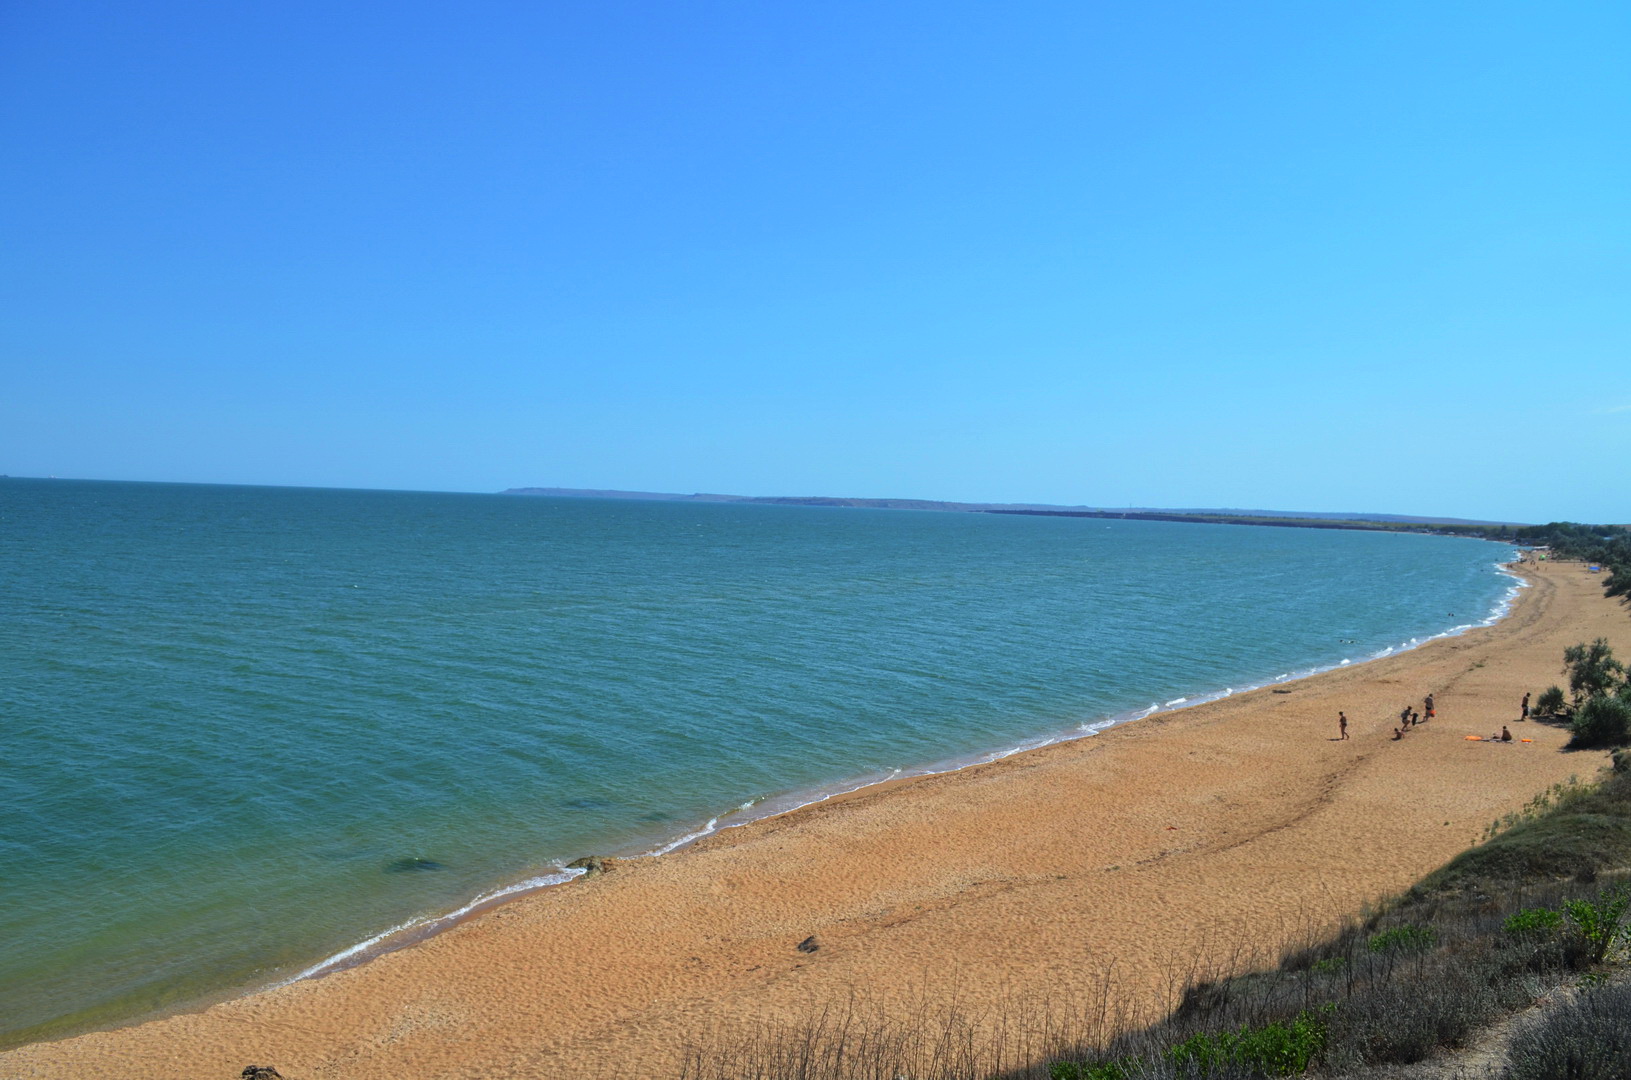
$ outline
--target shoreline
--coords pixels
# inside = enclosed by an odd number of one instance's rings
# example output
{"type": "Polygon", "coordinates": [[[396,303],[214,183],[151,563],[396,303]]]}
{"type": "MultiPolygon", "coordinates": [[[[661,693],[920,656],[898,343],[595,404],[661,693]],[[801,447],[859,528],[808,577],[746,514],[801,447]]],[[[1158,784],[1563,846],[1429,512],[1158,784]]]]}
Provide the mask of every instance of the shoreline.
{"type": "MultiPolygon", "coordinates": [[[[1414,637],[1361,658],[1295,670],[1260,683],[1202,691],[1140,709],[1130,709],[1021,742],[1011,747],[942,759],[924,765],[899,767],[887,776],[841,781],[819,787],[798,789],[752,801],[711,816],[705,824],[647,850],[631,850],[642,845],[611,846],[604,855],[581,855],[624,861],[668,856],[725,831],[793,814],[826,803],[921,778],[953,774],[1046,748],[1095,737],[1115,728],[1165,714],[1198,707],[1231,697],[1297,682],[1414,651],[1434,641],[1457,637],[1476,629],[1493,626],[1507,617],[1529,583],[1516,569],[1519,560],[1492,563],[1496,573],[1513,581],[1481,621],[1465,623],[1419,638],[1414,637]]],[[[239,988],[211,998],[210,1003],[254,995],[361,966],[390,953],[412,947],[494,909],[578,880],[585,872],[562,863],[555,870],[483,892],[452,911],[392,927],[316,962],[295,975],[264,984],[239,988]]],[[[1489,541],[1511,549],[1505,541],[1489,541]]],[[[159,1019],[169,1012],[141,1019],[159,1019]]]]}
{"type": "MultiPolygon", "coordinates": [[[[985,897],[983,887],[1000,878],[1018,879],[1013,866],[991,877],[986,872],[1011,849],[1046,850],[1052,858],[1068,861],[1073,853],[1059,834],[1079,828],[1084,821],[1102,828],[1102,818],[1135,823],[1143,813],[1161,811],[1171,831],[1208,830],[1230,836],[1238,822],[1216,819],[1219,800],[1283,816],[1288,792],[1268,797],[1213,768],[1207,782],[1180,792],[1123,787],[1124,797],[1114,794],[1117,771],[1142,779],[1178,751],[1190,757],[1225,754],[1232,743],[1254,739],[1267,750],[1285,749],[1263,739],[1260,723],[1218,738],[1220,721],[1254,719],[1242,714],[1285,709],[1289,698],[1321,697],[1342,699],[1348,683],[1400,683],[1393,669],[1420,669],[1449,661],[1470,650],[1488,650],[1533,629],[1561,607],[1554,594],[1566,583],[1573,587],[1572,604],[1590,609],[1591,619],[1616,631],[1617,644],[1631,638],[1631,623],[1620,606],[1602,598],[1596,581],[1571,580],[1586,577],[1568,563],[1531,572],[1543,589],[1525,589],[1501,622],[1423,641],[1418,647],[1233,694],[1147,716],[1148,723],[1119,723],[1104,730],[1104,739],[1080,737],[970,763],[954,771],[891,778],[805,805],[796,814],[788,810],[718,830],[677,851],[675,859],[633,859],[573,890],[545,889],[515,897],[501,898],[409,948],[388,952],[369,963],[215,1005],[200,1012],[180,1014],[132,1027],[94,1033],[54,1043],[34,1043],[0,1054],[0,1076],[73,1076],[107,1066],[101,1062],[159,1063],[176,1076],[218,1076],[228,1062],[266,1059],[291,1078],[344,1073],[349,1076],[390,1075],[390,1069],[414,1069],[417,1076],[457,1075],[469,1067],[481,1075],[549,1075],[565,1055],[585,1046],[615,1047],[650,1063],[656,1046],[671,1045],[651,1035],[658,1000],[687,1005],[679,1014],[696,1013],[699,1001],[719,1002],[720,994],[686,977],[692,960],[713,969],[714,961],[663,949],[662,943],[676,934],[705,956],[722,935],[708,932],[707,923],[719,921],[717,911],[699,925],[695,912],[734,906],[741,893],[752,893],[758,903],[757,923],[788,902],[777,894],[789,872],[810,892],[796,925],[823,922],[822,938],[833,933],[841,944],[857,923],[873,922],[866,934],[875,945],[897,935],[913,939],[901,955],[916,960],[959,951],[955,942],[937,947],[893,930],[918,921],[910,916],[895,924],[879,912],[894,910],[896,894],[929,901],[938,921],[960,922],[982,928],[983,932],[1030,931],[1017,920],[988,919],[1010,888],[985,897]],[[514,1048],[514,1028],[481,1004],[483,976],[496,964],[509,973],[552,988],[568,997],[587,997],[592,1005],[609,1005],[620,1021],[606,1027],[593,1008],[576,1008],[578,1024],[547,1024],[527,1009],[519,1019],[533,1030],[534,1049],[514,1048]],[[429,996],[438,998],[447,1011],[485,1017],[477,1026],[490,1032],[486,1050],[459,1040],[463,1055],[438,1044],[435,1053],[422,1041],[438,1026],[419,1021],[409,1024],[421,1036],[384,1038],[376,1029],[397,1030],[398,1024],[384,1022],[386,1016],[416,1015],[413,1005],[429,996]],[[857,863],[848,857],[835,860],[825,847],[856,844],[887,849],[906,872],[891,875],[886,889],[876,882],[855,880],[857,863]],[[626,964],[650,975],[650,950],[665,954],[661,977],[654,980],[608,978],[628,991],[619,995],[600,985],[587,994],[570,972],[618,969],[618,954],[626,964]],[[671,909],[668,890],[680,891],[701,901],[688,924],[673,928],[650,922],[649,909],[671,909]],[[1063,780],[1094,791],[1096,812],[1062,823],[1055,811],[1069,811],[1076,800],[1060,800],[1054,788],[1063,780]],[[528,946],[518,962],[507,947],[500,955],[474,946],[487,939],[521,934],[528,946]],[[564,923],[578,932],[593,929],[596,947],[585,953],[557,940],[564,923]],[[955,804],[960,815],[950,843],[966,850],[943,852],[948,831],[940,825],[942,812],[955,804]],[[466,989],[450,998],[439,991],[437,975],[457,970],[456,982],[466,989]],[[633,935],[635,946],[616,948],[605,932],[608,918],[621,936],[633,935]],[[989,818],[960,806],[972,798],[980,810],[993,810],[989,818]],[[1098,765],[1085,776],[1069,767],[1087,762],[1098,765]],[[1050,782],[1039,788],[1030,774],[1050,773],[1050,782]],[[1286,684],[1296,684],[1292,691],[1275,699],[1269,695],[1286,684]],[[1022,818],[1036,828],[1028,831],[1009,828],[1022,818]],[[946,875],[966,886],[945,892],[946,875]],[[492,1058],[514,1052],[522,1057],[502,1064],[492,1058]],[[734,877],[741,879],[716,894],[713,887],[734,877]],[[1029,804],[1040,798],[1052,799],[1040,812],[1029,804]],[[1198,817],[1191,796],[1206,803],[1198,817]],[[402,1058],[404,1042],[419,1047],[402,1058]],[[190,1065],[197,1058],[209,1058],[208,1067],[190,1065]],[[1147,752],[1151,744],[1163,744],[1153,758],[1147,752]],[[350,1022],[340,1023],[329,1016],[350,1016],[350,1022]],[[1581,590],[1596,590],[1595,602],[1581,590]],[[732,872],[716,873],[722,863],[732,872]]],[[[793,972],[832,966],[825,950],[808,961],[784,941],[770,953],[779,976],[768,986],[752,976],[728,995],[739,1007],[726,1012],[742,1018],[753,1014],[763,991],[803,978],[786,971],[788,959],[797,959],[793,972]]],[[[1495,792],[1476,792],[1484,805],[1474,813],[1462,807],[1462,824],[1483,824],[1498,814],[1487,812],[1519,805],[1559,771],[1555,768],[1518,772],[1495,792]]],[[[1392,749],[1413,754],[1423,744],[1461,738],[1449,728],[1454,690],[1442,688],[1441,718],[1392,749]]],[[[1371,759],[1390,750],[1369,746],[1397,705],[1395,701],[1379,716],[1350,709],[1356,721],[1356,745],[1364,738],[1371,759]]],[[[1132,844],[1127,853],[1149,856],[1134,869],[1190,853],[1190,848],[1168,850],[1170,838],[1157,835],[1132,844]]],[[[1121,861],[1091,866],[1077,858],[1063,878],[1040,877],[1028,885],[1045,893],[1054,887],[1046,882],[1121,871],[1121,861]]],[[[797,1004],[824,1001],[824,994],[770,994],[781,1016],[798,1016],[797,1004]]],[[[759,959],[763,941],[738,927],[732,951],[759,959]]],[[[1370,873],[1364,886],[1347,888],[1362,904],[1389,890],[1370,873]]],[[[1451,748],[1464,759],[1468,751],[1517,760],[1518,749],[1463,745],[1451,748]]],[[[1552,637],[1587,640],[1594,634],[1566,619],[1550,633],[1552,637]]],[[[1554,682],[1562,646],[1532,666],[1554,682]]],[[[1127,914],[1114,909],[1119,887],[1111,890],[1101,918],[1110,922],[1127,914]]],[[[1550,735],[1546,750],[1563,741],[1556,729],[1531,726],[1529,733],[1550,735]]],[[[1394,866],[1379,876],[1390,882],[1417,876],[1394,866]]],[[[1570,755],[1572,771],[1589,772],[1584,755],[1570,755]]],[[[749,966],[727,982],[734,985],[767,965],[749,966]]],[[[1100,846],[1112,857],[1128,844],[1106,840],[1100,846]]],[[[1457,674],[1458,679],[1486,669],[1487,660],[1457,674]]],[[[1213,856],[1236,849],[1239,845],[1214,846],[1213,856]]],[[[858,957],[852,962],[869,971],[877,965],[858,957]]],[[[1040,916],[1059,905],[1050,902],[1031,914],[1040,916]]],[[[1468,836],[1458,838],[1451,853],[1472,841],[1468,836]]],[[[1319,720],[1318,734],[1323,740],[1329,721],[1319,720]]],[[[839,980],[835,985],[867,985],[867,981],[839,980]]],[[[1558,763],[1535,752],[1533,762],[1558,763]]],[[[1425,845],[1435,851],[1447,850],[1444,842],[1425,845]]],[[[1247,879],[1254,882],[1261,872],[1260,864],[1247,879]]],[[[1403,686],[1391,696],[1410,696],[1403,686]]]]}
{"type": "MultiPolygon", "coordinates": [[[[1348,645],[1337,647],[1327,658],[1274,675],[1275,667],[1264,667],[1247,682],[1203,690],[1177,690],[1175,699],[1098,714],[1085,721],[1055,717],[1010,742],[916,765],[852,777],[823,785],[791,789],[755,799],[723,811],[667,837],[585,844],[582,851],[566,851],[519,878],[501,879],[443,909],[396,922],[305,963],[263,973],[249,981],[218,985],[181,999],[63,1025],[27,1041],[0,1043],[0,1052],[42,1041],[57,1041],[89,1033],[131,1027],[249,997],[368,964],[379,957],[417,945],[500,906],[520,901],[574,880],[580,872],[565,868],[566,858],[594,855],[626,860],[670,853],[690,846],[711,835],[909,780],[950,774],[1099,734],[1153,716],[1196,707],[1237,694],[1298,681],[1350,665],[1360,665],[1500,620],[1508,611],[1523,582],[1508,569],[1512,564],[1492,558],[1477,565],[1517,583],[1484,600],[1484,617],[1387,644],[1385,635],[1346,657],[1335,659],[1348,645]]],[[[1501,543],[1503,552],[1513,553],[1512,545],[1501,543]]]]}

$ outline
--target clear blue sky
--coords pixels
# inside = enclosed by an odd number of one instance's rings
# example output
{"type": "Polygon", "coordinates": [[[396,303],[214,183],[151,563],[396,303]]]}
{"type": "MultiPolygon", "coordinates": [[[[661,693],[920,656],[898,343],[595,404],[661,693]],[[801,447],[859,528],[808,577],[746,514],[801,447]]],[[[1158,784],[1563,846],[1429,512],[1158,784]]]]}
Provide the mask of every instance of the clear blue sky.
{"type": "Polygon", "coordinates": [[[1073,503],[1380,511],[1535,520],[1631,520],[1631,8],[1622,3],[936,3],[306,2],[8,0],[0,25],[0,472],[21,475],[466,490],[532,485],[1073,503]]]}

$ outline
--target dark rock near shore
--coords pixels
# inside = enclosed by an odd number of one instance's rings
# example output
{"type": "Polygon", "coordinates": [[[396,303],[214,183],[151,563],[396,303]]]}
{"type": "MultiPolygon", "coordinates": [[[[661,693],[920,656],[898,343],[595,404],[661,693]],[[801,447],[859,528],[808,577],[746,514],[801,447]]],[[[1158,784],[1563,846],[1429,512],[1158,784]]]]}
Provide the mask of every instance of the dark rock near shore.
{"type": "Polygon", "coordinates": [[[820,948],[820,944],[816,936],[811,935],[796,945],[797,950],[806,953],[812,953],[816,951],[820,948]]]}
{"type": "Polygon", "coordinates": [[[583,869],[586,877],[611,871],[616,865],[618,860],[610,857],[594,856],[587,856],[567,864],[568,869],[583,869]]]}
{"type": "Polygon", "coordinates": [[[437,871],[445,869],[444,865],[429,859],[417,857],[409,857],[396,860],[389,864],[385,868],[387,872],[396,873],[427,871],[437,871]]]}

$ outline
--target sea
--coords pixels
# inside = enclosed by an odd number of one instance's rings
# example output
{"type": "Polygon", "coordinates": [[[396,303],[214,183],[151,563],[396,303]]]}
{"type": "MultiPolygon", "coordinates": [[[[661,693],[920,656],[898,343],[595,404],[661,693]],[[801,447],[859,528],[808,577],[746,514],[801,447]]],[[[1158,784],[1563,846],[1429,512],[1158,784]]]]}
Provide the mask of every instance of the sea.
{"type": "MultiPolygon", "coordinates": [[[[110,1026],[330,971],[430,933],[463,911],[571,880],[567,863],[585,855],[663,856],[697,837],[892,777],[961,767],[1219,696],[1386,654],[1499,618],[1518,586],[1498,569],[1513,549],[1484,541],[1410,534],[965,513],[408,492],[0,479],[0,1046],[110,1026]]],[[[1309,732],[1327,733],[1334,717],[1307,716],[1309,732]]]]}

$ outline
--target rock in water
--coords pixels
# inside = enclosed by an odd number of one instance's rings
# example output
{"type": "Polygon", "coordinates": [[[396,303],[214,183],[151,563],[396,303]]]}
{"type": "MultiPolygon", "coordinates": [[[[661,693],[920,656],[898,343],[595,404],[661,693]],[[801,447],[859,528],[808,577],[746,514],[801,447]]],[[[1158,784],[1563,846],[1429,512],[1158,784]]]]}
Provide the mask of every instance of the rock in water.
{"type": "Polygon", "coordinates": [[[607,872],[613,869],[618,862],[616,858],[597,856],[587,856],[567,864],[568,869],[583,869],[585,877],[607,872]]]}
{"type": "Polygon", "coordinates": [[[444,865],[429,859],[417,857],[409,857],[396,860],[391,863],[385,868],[387,872],[397,873],[421,871],[436,871],[445,869],[444,865]]]}

